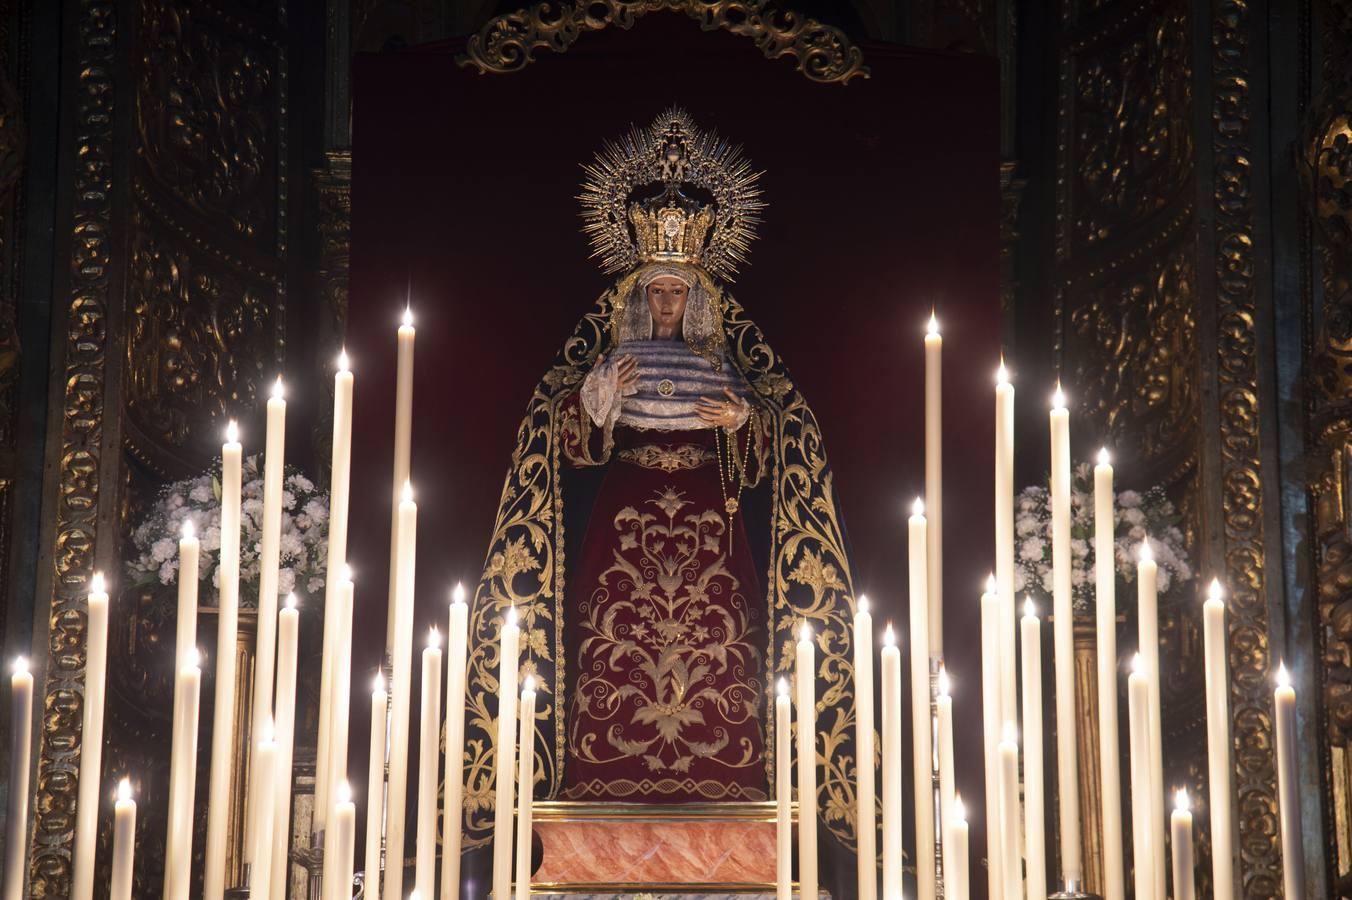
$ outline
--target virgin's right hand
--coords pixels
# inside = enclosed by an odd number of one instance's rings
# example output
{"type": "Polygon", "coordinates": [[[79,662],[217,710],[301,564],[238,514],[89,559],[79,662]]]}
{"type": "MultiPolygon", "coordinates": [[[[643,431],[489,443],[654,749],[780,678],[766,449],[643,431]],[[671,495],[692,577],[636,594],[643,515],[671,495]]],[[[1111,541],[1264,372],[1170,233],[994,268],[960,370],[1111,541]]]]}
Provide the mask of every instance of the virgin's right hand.
{"type": "Polygon", "coordinates": [[[636,388],[639,377],[637,362],[633,356],[626,355],[619,358],[617,364],[618,385],[623,393],[632,387],[636,388]]]}

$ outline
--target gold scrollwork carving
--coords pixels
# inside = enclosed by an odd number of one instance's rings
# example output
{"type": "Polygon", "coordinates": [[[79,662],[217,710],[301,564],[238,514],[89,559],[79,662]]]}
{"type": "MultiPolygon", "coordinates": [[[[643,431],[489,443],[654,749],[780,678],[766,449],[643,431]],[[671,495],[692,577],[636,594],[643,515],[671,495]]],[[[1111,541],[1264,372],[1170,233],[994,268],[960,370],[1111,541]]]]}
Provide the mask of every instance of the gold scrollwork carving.
{"type": "Polygon", "coordinates": [[[579,0],[563,3],[544,0],[524,9],[493,18],[468,40],[467,51],[456,60],[461,66],[473,66],[483,73],[505,73],[519,71],[534,60],[535,50],[565,51],[585,32],[599,31],[611,25],[626,29],[649,13],[659,11],[681,12],[698,21],[703,31],[721,29],[753,40],[767,58],[792,57],[800,73],[816,82],[845,84],[855,77],[869,77],[860,49],[839,29],[778,6],[770,0],[579,0]]]}
{"type": "Polygon", "coordinates": [[[114,92],[113,72],[118,5],[110,0],[84,0],[74,9],[79,88],[74,93],[73,156],[81,161],[74,174],[69,260],[65,260],[66,284],[60,384],[65,384],[56,453],[58,489],[55,506],[47,653],[40,669],[43,673],[38,736],[37,777],[28,889],[32,898],[54,898],[70,896],[70,858],[79,761],[86,619],[84,615],[85,587],[93,569],[100,495],[98,472],[102,462],[108,305],[111,301],[113,152],[114,92]]]}

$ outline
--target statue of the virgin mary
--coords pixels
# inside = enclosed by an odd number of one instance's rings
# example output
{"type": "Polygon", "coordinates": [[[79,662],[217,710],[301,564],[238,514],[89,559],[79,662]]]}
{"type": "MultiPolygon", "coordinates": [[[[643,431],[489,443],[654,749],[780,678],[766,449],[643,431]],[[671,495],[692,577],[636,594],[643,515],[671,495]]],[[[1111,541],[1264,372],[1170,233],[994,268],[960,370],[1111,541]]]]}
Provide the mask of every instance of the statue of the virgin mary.
{"type": "Polygon", "coordinates": [[[585,226],[606,273],[620,275],[585,314],[534,391],[518,435],[473,613],[465,827],[483,841],[492,818],[498,652],[504,620],[513,606],[522,628],[521,671],[543,687],[538,702],[534,796],[540,799],[656,804],[767,800],[774,781],[773,695],[776,678],[793,676],[793,643],[804,620],[813,628],[817,649],[819,803],[821,821],[848,846],[854,845],[854,709],[849,625],[855,604],[840,513],[817,421],[779,357],[725,288],[743,261],[762,208],[757,177],[739,149],[696,127],[684,110],[672,109],[602,150],[586,171],[582,200],[585,226]]]}

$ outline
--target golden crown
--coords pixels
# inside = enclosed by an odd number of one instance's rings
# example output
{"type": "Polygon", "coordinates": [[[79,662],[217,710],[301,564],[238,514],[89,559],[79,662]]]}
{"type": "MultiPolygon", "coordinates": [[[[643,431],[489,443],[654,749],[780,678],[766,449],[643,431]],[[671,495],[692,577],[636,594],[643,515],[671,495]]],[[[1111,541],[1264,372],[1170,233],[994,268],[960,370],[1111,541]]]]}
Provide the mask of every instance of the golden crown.
{"type": "Polygon", "coordinates": [[[635,127],[618,143],[607,142],[593,164],[582,167],[587,176],[580,199],[583,207],[584,229],[591,239],[594,257],[601,257],[603,272],[627,271],[646,261],[677,261],[697,264],[715,276],[731,281],[738,265],[743,262],[764,205],[756,183],[759,177],[742,155],[740,147],[731,146],[715,134],[698,129],[685,111],[673,106],[647,127],[635,127]],[[695,189],[711,198],[708,202],[689,196],[684,187],[695,189]]]}

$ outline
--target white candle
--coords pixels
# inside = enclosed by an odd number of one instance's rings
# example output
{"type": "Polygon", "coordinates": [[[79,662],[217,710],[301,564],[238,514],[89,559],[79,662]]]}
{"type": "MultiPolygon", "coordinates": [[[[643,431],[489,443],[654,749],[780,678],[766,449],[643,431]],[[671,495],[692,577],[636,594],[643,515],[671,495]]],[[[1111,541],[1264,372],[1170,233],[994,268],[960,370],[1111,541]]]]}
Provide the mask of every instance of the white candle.
{"type": "Polygon", "coordinates": [[[174,721],[172,728],[169,803],[165,859],[164,900],[188,900],[192,854],[191,840],[196,781],[201,674],[198,651],[191,649],[176,676],[174,721]]]}
{"type": "Polygon", "coordinates": [[[333,426],[331,456],[330,505],[328,529],[319,706],[314,811],[311,829],[317,833],[324,831],[331,804],[329,793],[333,782],[331,753],[334,745],[331,722],[333,698],[334,668],[340,661],[335,648],[339,637],[334,597],[346,562],[346,553],[350,491],[352,412],[354,378],[345,349],[339,357],[334,383],[333,426]]]}
{"type": "Polygon", "coordinates": [[[81,740],[73,863],[72,898],[88,900],[93,896],[94,867],[96,852],[105,698],[106,692],[109,601],[102,573],[94,572],[87,604],[88,613],[82,736],[81,740]]]}
{"type": "Polygon", "coordinates": [[[496,785],[494,830],[493,895],[496,900],[506,900],[511,894],[513,843],[512,827],[513,823],[517,695],[519,656],[519,630],[515,607],[508,611],[501,632],[498,703],[499,709],[497,738],[495,747],[496,763],[496,785]]]}
{"type": "Polygon", "coordinates": [[[1001,704],[999,721],[1014,721],[1018,714],[1016,698],[1016,663],[1014,649],[1016,642],[1014,576],[1015,531],[1014,526],[1014,390],[1002,359],[996,377],[995,514],[995,575],[1000,607],[999,625],[1000,699],[1001,704]]]}
{"type": "MultiPolygon", "coordinates": [[[[264,720],[275,716],[272,705],[276,652],[276,626],[278,611],[278,588],[286,407],[282,378],[278,376],[266,407],[266,425],[262,521],[259,557],[259,592],[257,600],[257,628],[252,707],[252,735],[261,734],[264,720]]],[[[271,854],[271,847],[256,838],[261,819],[273,817],[272,785],[259,781],[256,767],[251,765],[247,802],[244,859],[256,867],[263,853],[271,854]]]]}
{"type": "Polygon", "coordinates": [[[437,795],[438,789],[440,719],[441,661],[440,635],[434,626],[430,632],[427,646],[422,653],[422,686],[419,773],[417,791],[417,817],[415,887],[424,896],[432,896],[435,882],[437,795]]]}
{"type": "Polygon", "coordinates": [[[1176,794],[1176,805],[1171,817],[1171,842],[1173,857],[1174,900],[1194,900],[1195,890],[1193,839],[1193,826],[1189,800],[1186,790],[1180,789],[1176,794]]]}
{"type": "Polygon", "coordinates": [[[945,900],[969,900],[970,892],[969,847],[969,828],[966,818],[965,807],[959,795],[955,795],[952,808],[953,820],[947,832],[947,840],[951,841],[952,846],[945,858],[945,900]]]}
{"type": "Polygon", "coordinates": [[[275,791],[276,779],[277,746],[271,716],[264,719],[258,733],[260,738],[255,747],[252,759],[253,775],[256,784],[266,787],[267,793],[259,793],[258,820],[255,825],[255,857],[249,873],[250,892],[260,897],[268,896],[272,883],[274,808],[271,791],[275,791]]]}
{"type": "Polygon", "coordinates": [[[877,885],[876,806],[875,772],[872,622],[867,597],[861,594],[854,619],[853,642],[856,695],[856,755],[857,759],[856,816],[858,827],[857,869],[859,900],[875,900],[877,885]]]}
{"type": "Polygon", "coordinates": [[[953,820],[953,804],[956,797],[953,746],[953,711],[949,680],[945,667],[941,664],[938,677],[935,720],[940,782],[940,829],[943,870],[946,874],[952,869],[951,845],[952,841],[949,828],[953,820]]]}
{"type": "Polygon", "coordinates": [[[395,564],[398,574],[396,640],[392,663],[389,762],[387,797],[385,858],[389,861],[385,871],[384,895],[392,900],[402,897],[403,861],[404,857],[410,723],[413,610],[415,579],[417,508],[412,496],[411,484],[406,483],[399,508],[398,552],[395,564]]]}
{"type": "Polygon", "coordinates": [[[1001,708],[1001,667],[998,647],[1000,631],[1000,607],[996,577],[991,574],[980,602],[981,625],[983,755],[986,810],[986,835],[989,893],[991,900],[1019,900],[1019,898],[1003,898],[1004,884],[998,829],[994,825],[999,822],[999,757],[998,748],[1001,736],[1000,712],[1001,708]]]}
{"type": "Polygon", "coordinates": [[[792,838],[791,707],[788,682],[781,677],[778,681],[775,709],[776,837],[776,874],[777,900],[792,900],[791,876],[792,838]]]}
{"type": "Polygon", "coordinates": [[[884,631],[884,646],[881,652],[882,786],[883,821],[882,825],[883,861],[883,900],[900,900],[902,893],[902,790],[901,671],[900,654],[890,622],[884,631]]]}
{"type": "Polygon", "coordinates": [[[1132,670],[1128,678],[1128,697],[1133,846],[1135,897],[1155,897],[1154,854],[1152,845],[1156,839],[1151,800],[1152,783],[1150,771],[1149,683],[1144,670],[1145,662],[1139,653],[1133,659],[1132,670]]]}
{"type": "MultiPolygon", "coordinates": [[[[392,493],[392,508],[390,557],[393,561],[397,556],[398,509],[404,486],[411,478],[411,435],[415,330],[412,321],[411,307],[406,307],[397,335],[396,390],[392,493]]],[[[389,584],[387,631],[385,649],[386,657],[393,655],[396,636],[397,612],[397,583],[396,572],[392,566],[389,584]]]]}
{"type": "Polygon", "coordinates": [[[1017,729],[1013,722],[1005,722],[1003,740],[999,745],[999,773],[1001,869],[1004,880],[1004,897],[1022,897],[1023,889],[1020,869],[1018,836],[1019,800],[1017,729]]]}
{"type": "Polygon", "coordinates": [[[119,783],[115,805],[112,866],[110,880],[110,900],[131,900],[135,843],[136,807],[129,780],[124,777],[119,783]]]}
{"type": "Polygon", "coordinates": [[[1295,695],[1285,663],[1279,663],[1274,694],[1274,726],[1277,754],[1276,760],[1279,800],[1284,898],[1304,898],[1305,894],[1301,808],[1298,773],[1295,695]]]}
{"type": "Polygon", "coordinates": [[[195,528],[191,519],[185,519],[182,526],[179,548],[179,566],[177,588],[177,614],[174,673],[187,665],[190,654],[195,654],[197,645],[197,620],[200,543],[195,534],[195,528]]]}
{"type": "Polygon", "coordinates": [[[532,806],[533,802],[535,713],[536,692],[534,677],[528,675],[524,681],[521,698],[518,783],[519,787],[519,802],[517,818],[515,900],[529,900],[531,892],[532,806]]]}
{"type": "Polygon", "coordinates": [[[812,641],[813,633],[809,623],[804,620],[796,647],[795,680],[796,684],[798,728],[797,737],[798,766],[799,842],[799,877],[801,897],[816,900],[818,893],[817,859],[816,718],[815,648],[812,641]]]}
{"type": "Polygon", "coordinates": [[[1041,628],[1032,600],[1028,598],[1025,603],[1021,627],[1023,707],[1025,832],[1027,864],[1027,900],[1044,900],[1048,895],[1047,886],[1045,841],[1044,780],[1045,767],[1043,750],[1041,628]]]}
{"type": "Polygon", "coordinates": [[[375,677],[371,698],[369,756],[365,842],[365,900],[380,900],[380,864],[382,835],[383,803],[388,695],[385,690],[383,676],[378,672],[375,677]]]}
{"type": "MultiPolygon", "coordinates": [[[[1165,820],[1162,754],[1162,732],[1160,698],[1160,665],[1158,619],[1157,567],[1148,538],[1141,544],[1138,565],[1138,644],[1145,666],[1145,672],[1149,687],[1150,760],[1152,819],[1155,828],[1161,828],[1165,820]]],[[[1157,896],[1164,897],[1166,889],[1166,864],[1164,842],[1161,834],[1152,841],[1157,896]]]]}
{"type": "Polygon", "coordinates": [[[225,885],[225,857],[232,773],[230,766],[234,742],[236,695],[236,655],[238,608],[241,468],[242,454],[236,422],[230,421],[222,451],[222,498],[219,579],[218,633],[215,666],[215,696],[208,800],[203,899],[223,900],[225,885]]]}
{"type": "MultiPolygon", "coordinates": [[[[1107,449],[1100,449],[1098,461],[1094,471],[1097,689],[1099,712],[1099,748],[1104,878],[1104,900],[1125,900],[1125,886],[1119,757],[1116,623],[1113,471],[1107,449]]],[[[1025,752],[1027,752],[1029,726],[1025,723],[1025,752]]]]}
{"type": "Polygon", "coordinates": [[[25,858],[29,794],[29,771],[31,763],[31,747],[34,681],[25,659],[21,657],[15,663],[11,681],[11,744],[9,786],[6,823],[11,837],[5,842],[5,858],[3,892],[3,900],[22,900],[25,884],[25,858]]]}
{"type": "Polygon", "coordinates": [[[467,655],[467,607],[463,585],[456,584],[448,617],[447,692],[445,796],[442,831],[442,900],[458,900],[460,887],[460,862],[463,825],[463,790],[465,682],[467,655]]]}
{"type": "Polygon", "coordinates": [[[288,594],[285,605],[278,617],[278,648],[274,707],[276,711],[275,734],[277,745],[275,788],[273,799],[273,829],[270,897],[283,898],[289,865],[291,799],[293,782],[292,769],[294,742],[298,642],[298,613],[294,594],[288,594]]]}
{"type": "Polygon", "coordinates": [[[913,751],[913,775],[916,786],[914,809],[917,856],[916,863],[918,900],[934,900],[936,890],[934,801],[933,794],[933,752],[931,726],[929,663],[930,654],[928,616],[927,525],[924,502],[917,498],[908,522],[908,547],[911,683],[913,751]]]}
{"type": "Polygon", "coordinates": [[[935,656],[941,656],[943,647],[942,544],[942,343],[936,316],[932,313],[924,340],[925,356],[925,494],[929,502],[926,558],[928,572],[932,574],[927,583],[928,605],[928,651],[935,656]]]}
{"type": "Polygon", "coordinates": [[[1050,413],[1051,447],[1051,497],[1052,519],[1054,646],[1058,789],[1062,882],[1080,883],[1082,870],[1079,824],[1075,689],[1074,684],[1071,534],[1069,420],[1064,395],[1058,383],[1050,413]]]}
{"type": "Polygon", "coordinates": [[[1225,610],[1220,582],[1214,579],[1209,588],[1208,598],[1203,606],[1203,639],[1207,713],[1208,778],[1214,895],[1218,897],[1234,897],[1233,874],[1233,843],[1232,780],[1230,760],[1230,727],[1228,693],[1229,687],[1225,610]]]}
{"type": "Polygon", "coordinates": [[[332,791],[338,782],[347,780],[347,764],[350,722],[351,669],[354,587],[350,568],[345,564],[336,590],[333,594],[336,637],[333,650],[337,655],[333,668],[333,674],[330,725],[330,736],[334,744],[328,752],[330,785],[328,796],[333,797],[332,791]]]}
{"type": "Polygon", "coordinates": [[[321,900],[349,900],[352,894],[355,844],[355,807],[351,799],[351,791],[347,781],[341,781],[334,788],[335,803],[326,833],[325,850],[325,861],[333,866],[333,880],[325,879],[325,889],[321,900]]]}

